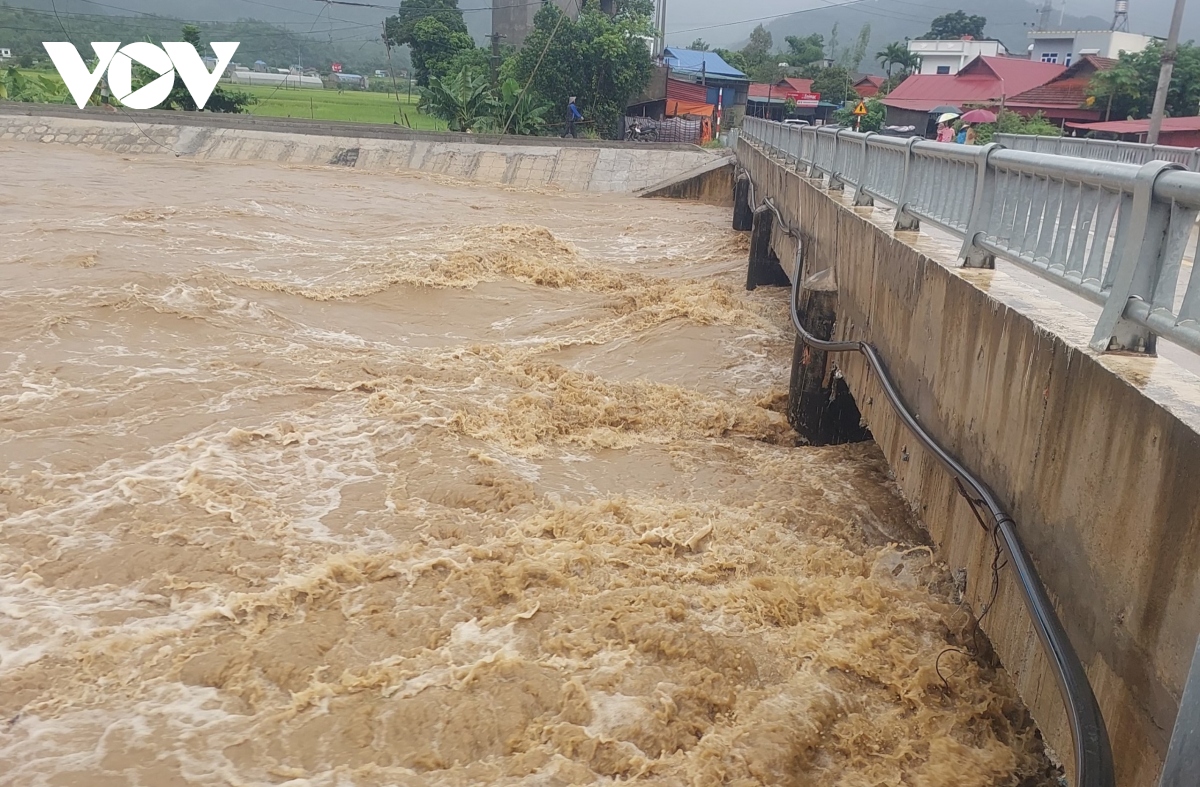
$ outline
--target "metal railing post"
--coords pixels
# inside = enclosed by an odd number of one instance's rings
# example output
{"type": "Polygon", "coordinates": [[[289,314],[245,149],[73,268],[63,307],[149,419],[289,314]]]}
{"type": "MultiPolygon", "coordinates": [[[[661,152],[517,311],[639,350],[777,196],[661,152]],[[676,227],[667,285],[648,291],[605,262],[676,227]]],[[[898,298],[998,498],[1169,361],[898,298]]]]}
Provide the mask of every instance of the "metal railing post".
{"type": "Polygon", "coordinates": [[[845,181],[839,176],[842,174],[838,165],[838,155],[840,143],[840,137],[844,130],[839,128],[833,132],[833,152],[831,158],[827,183],[827,189],[831,191],[843,191],[845,187],[845,181]]]}
{"type": "Polygon", "coordinates": [[[1154,354],[1156,338],[1150,330],[1125,318],[1124,313],[1131,297],[1151,303],[1166,230],[1170,216],[1170,205],[1155,202],[1153,193],[1155,181],[1163,172],[1182,169],[1181,165],[1152,161],[1142,166],[1137,174],[1132,203],[1132,211],[1124,249],[1116,250],[1120,257],[1108,263],[1118,265],[1112,280],[1112,286],[1095,329],[1090,345],[1095,351],[1123,350],[1154,354]]]}
{"type": "Polygon", "coordinates": [[[986,227],[988,218],[992,211],[996,177],[989,165],[989,159],[994,151],[1005,149],[1003,144],[991,143],[982,148],[977,162],[975,188],[973,196],[971,212],[960,255],[963,267],[994,269],[996,256],[978,245],[977,240],[986,227]]]}
{"type": "Polygon", "coordinates": [[[912,181],[915,176],[913,172],[913,147],[920,142],[920,138],[914,137],[909,139],[905,146],[903,174],[899,194],[898,202],[895,213],[894,230],[901,231],[917,231],[920,225],[917,217],[908,212],[907,207],[911,192],[912,181]]]}
{"type": "Polygon", "coordinates": [[[869,141],[875,132],[867,132],[861,140],[862,150],[862,155],[859,174],[857,178],[853,206],[858,207],[873,207],[874,199],[867,190],[866,186],[869,170],[869,141]]]}

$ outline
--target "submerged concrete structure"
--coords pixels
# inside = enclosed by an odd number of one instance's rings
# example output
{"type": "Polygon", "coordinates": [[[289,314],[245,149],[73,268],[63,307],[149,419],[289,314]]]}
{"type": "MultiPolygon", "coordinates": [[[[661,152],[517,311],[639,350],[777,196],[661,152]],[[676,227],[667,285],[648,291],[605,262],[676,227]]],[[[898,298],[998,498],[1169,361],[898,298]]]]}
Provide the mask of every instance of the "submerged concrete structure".
{"type": "MultiPolygon", "coordinates": [[[[1089,350],[1089,325],[1065,318],[1063,308],[1000,271],[959,267],[959,246],[921,232],[898,230],[893,212],[859,204],[839,183],[809,177],[792,162],[777,159],[742,136],[737,151],[746,184],[738,189],[735,222],[768,199],[778,219],[753,222],[749,269],[754,284],[799,270],[801,306],[811,330],[841,340],[862,340],[874,345],[915,417],[953,456],[980,475],[1009,510],[1094,688],[1111,738],[1118,786],[1151,787],[1157,784],[1200,628],[1200,489],[1193,477],[1200,460],[1200,389],[1194,376],[1161,358],[1089,350]],[[769,248],[774,267],[765,275],[762,248],[769,248]]],[[[793,377],[791,419],[814,443],[853,439],[853,428],[869,428],[951,572],[965,579],[964,599],[977,616],[1052,747],[1071,769],[1072,738],[1053,672],[1043,653],[1010,572],[996,570],[999,547],[941,464],[913,440],[885,399],[878,378],[859,355],[821,356],[798,342],[793,377]],[[849,397],[862,422],[848,423],[849,397]]]]}
{"type": "Polygon", "coordinates": [[[117,114],[36,108],[6,107],[0,113],[0,140],[19,140],[96,148],[121,153],[176,155],[202,160],[269,160],[299,164],[344,166],[370,170],[416,170],[469,180],[528,188],[546,187],[571,192],[631,192],[674,179],[692,170],[730,161],[724,156],[687,145],[654,145],[525,137],[415,132],[400,128],[349,123],[317,123],[279,118],[256,118],[208,113],[149,112],[117,114]]]}

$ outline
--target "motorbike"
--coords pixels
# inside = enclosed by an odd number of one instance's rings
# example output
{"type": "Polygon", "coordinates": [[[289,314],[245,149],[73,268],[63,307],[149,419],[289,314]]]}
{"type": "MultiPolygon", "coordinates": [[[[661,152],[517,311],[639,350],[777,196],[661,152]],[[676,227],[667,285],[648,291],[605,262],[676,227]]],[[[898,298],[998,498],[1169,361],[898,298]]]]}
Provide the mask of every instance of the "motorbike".
{"type": "Polygon", "coordinates": [[[657,130],[651,127],[647,128],[638,123],[632,123],[627,130],[627,140],[635,142],[653,142],[657,140],[657,130]]]}

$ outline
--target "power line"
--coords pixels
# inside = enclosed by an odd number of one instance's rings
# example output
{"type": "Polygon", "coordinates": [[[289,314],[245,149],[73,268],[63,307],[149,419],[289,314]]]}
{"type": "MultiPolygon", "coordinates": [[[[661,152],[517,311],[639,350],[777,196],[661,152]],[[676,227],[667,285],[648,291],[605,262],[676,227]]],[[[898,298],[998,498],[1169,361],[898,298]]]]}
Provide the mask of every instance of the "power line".
{"type": "MultiPolygon", "coordinates": [[[[56,16],[55,12],[16,6],[5,5],[0,7],[37,15],[86,19],[120,24],[126,20],[167,25],[181,23],[187,24],[232,26],[239,23],[235,21],[219,20],[191,20],[134,12],[138,16],[128,17],[123,15],[105,14],[91,14],[80,12],[59,12],[56,16]]],[[[348,20],[334,18],[334,21],[347,22],[347,27],[334,28],[333,32],[376,27],[374,23],[358,23],[348,20]]],[[[259,24],[271,27],[300,26],[308,22],[269,22],[262,20],[250,20],[259,24]]],[[[6,30],[20,29],[25,30],[37,30],[33,28],[19,28],[5,27],[6,30]]]]}
{"type": "MultiPolygon", "coordinates": [[[[463,9],[459,8],[433,9],[416,9],[419,13],[409,11],[406,15],[404,7],[400,6],[398,16],[408,16],[412,18],[420,16],[431,16],[444,13],[457,14],[512,9],[544,4],[542,0],[530,0],[526,2],[500,6],[491,6],[463,9]]],[[[397,9],[396,5],[388,6],[370,3],[355,2],[351,0],[315,0],[328,5],[340,5],[363,8],[380,9],[390,11],[397,9]]],[[[866,0],[856,0],[861,2],[866,0]]],[[[248,2],[251,0],[242,0],[248,2]]]]}

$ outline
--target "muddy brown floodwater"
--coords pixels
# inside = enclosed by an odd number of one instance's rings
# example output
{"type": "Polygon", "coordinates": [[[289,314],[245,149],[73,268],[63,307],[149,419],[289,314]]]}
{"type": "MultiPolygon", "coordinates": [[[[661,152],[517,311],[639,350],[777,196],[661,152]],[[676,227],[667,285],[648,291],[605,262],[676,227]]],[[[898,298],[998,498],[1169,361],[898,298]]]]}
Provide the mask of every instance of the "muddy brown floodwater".
{"type": "Polygon", "coordinates": [[[313,787],[609,783],[959,787],[1051,783],[1041,743],[1006,675],[963,654],[971,632],[872,446],[799,448],[781,413],[792,344],[781,290],[743,291],[745,244],[722,209],[625,197],[518,192],[409,174],[123,156],[12,143],[2,148],[0,289],[0,784],[60,786],[285,785],[313,787]]]}

